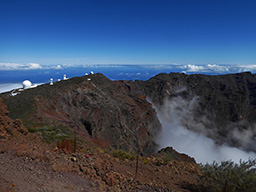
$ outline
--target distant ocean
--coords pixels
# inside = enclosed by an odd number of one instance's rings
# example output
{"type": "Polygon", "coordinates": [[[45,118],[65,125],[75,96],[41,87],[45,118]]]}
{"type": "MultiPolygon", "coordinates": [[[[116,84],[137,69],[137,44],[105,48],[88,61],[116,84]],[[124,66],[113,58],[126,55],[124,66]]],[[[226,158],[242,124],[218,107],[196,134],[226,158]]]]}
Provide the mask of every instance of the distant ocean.
{"type": "Polygon", "coordinates": [[[56,68],[42,67],[41,69],[21,70],[0,70],[0,92],[10,91],[15,88],[19,88],[24,80],[29,80],[33,83],[41,84],[50,82],[50,78],[53,78],[55,82],[59,79],[63,79],[63,75],[66,74],[67,78],[82,76],[92,71],[95,73],[102,73],[107,77],[112,80],[147,80],[152,77],[160,73],[165,73],[176,72],[190,74],[198,73],[203,74],[212,75],[216,75],[232,73],[250,71],[254,73],[256,72],[256,65],[210,65],[212,64],[204,65],[180,65],[176,64],[164,65],[160,64],[148,65],[124,65],[112,64],[106,65],[88,65],[75,67],[69,66],[61,66],[61,68],[56,68]]]}
{"type": "Polygon", "coordinates": [[[146,80],[154,76],[159,73],[181,72],[183,70],[167,65],[110,65],[88,65],[90,66],[78,67],[68,67],[60,69],[47,69],[25,70],[10,70],[0,71],[0,83],[11,83],[22,82],[23,80],[28,79],[34,82],[48,82],[50,78],[56,79],[63,78],[63,74],[65,74],[69,77],[83,76],[85,73],[89,73],[92,71],[95,73],[102,73],[107,77],[112,80],[146,80]]]}

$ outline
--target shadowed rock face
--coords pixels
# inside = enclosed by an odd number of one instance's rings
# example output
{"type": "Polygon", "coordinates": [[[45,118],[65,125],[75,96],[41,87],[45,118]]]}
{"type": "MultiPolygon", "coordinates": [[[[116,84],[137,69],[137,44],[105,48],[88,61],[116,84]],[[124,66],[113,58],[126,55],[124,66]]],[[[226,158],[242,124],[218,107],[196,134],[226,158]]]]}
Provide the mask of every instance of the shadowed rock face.
{"type": "Polygon", "coordinates": [[[160,109],[162,105],[164,105],[166,100],[172,100],[179,97],[186,101],[196,100],[195,107],[191,108],[193,113],[189,113],[193,117],[188,117],[194,121],[184,120],[183,125],[188,128],[198,132],[203,131],[197,126],[202,124],[207,130],[203,130],[205,135],[214,139],[218,143],[227,142],[233,146],[240,146],[241,142],[238,137],[246,133],[250,132],[249,140],[245,147],[248,151],[256,148],[251,145],[255,143],[256,129],[256,75],[247,72],[245,73],[224,75],[218,76],[196,75],[189,75],[176,73],[164,74],[160,74],[146,81],[137,81],[130,84],[135,88],[148,97],[156,107],[160,109]],[[235,135],[228,135],[231,133],[235,135]]]}
{"type": "Polygon", "coordinates": [[[164,98],[170,98],[178,94],[184,97],[188,97],[196,95],[200,97],[200,105],[201,109],[207,109],[218,115],[217,120],[223,123],[227,121],[237,122],[244,118],[248,119],[249,122],[255,122],[256,116],[256,75],[247,72],[245,73],[215,76],[199,75],[188,75],[176,73],[164,74],[160,74],[147,81],[136,81],[136,86],[144,94],[151,98],[153,103],[158,105],[162,105],[164,101],[164,98]],[[177,90],[182,90],[178,93],[177,90]]]}
{"type": "Polygon", "coordinates": [[[146,97],[137,93],[126,86],[124,82],[113,82],[101,74],[89,75],[91,81],[86,80],[89,77],[79,77],[70,79],[66,81],[56,82],[53,86],[47,85],[40,86],[35,89],[25,90],[21,94],[14,97],[8,97],[5,93],[4,98],[10,111],[10,115],[14,118],[18,117],[26,120],[47,124],[56,124],[61,123],[79,131],[85,134],[89,140],[95,140],[118,149],[133,151],[147,155],[155,152],[157,145],[153,140],[160,128],[161,127],[155,112],[150,103],[146,102],[146,97]]]}

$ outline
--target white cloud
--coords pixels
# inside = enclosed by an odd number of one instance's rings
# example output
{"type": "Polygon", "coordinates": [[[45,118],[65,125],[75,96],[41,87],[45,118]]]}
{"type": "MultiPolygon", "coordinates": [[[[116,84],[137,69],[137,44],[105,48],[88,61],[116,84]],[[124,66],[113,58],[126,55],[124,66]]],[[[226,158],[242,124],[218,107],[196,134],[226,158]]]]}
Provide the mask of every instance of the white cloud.
{"type": "Polygon", "coordinates": [[[62,65],[58,64],[60,65],[47,65],[43,66],[37,63],[28,63],[24,64],[20,63],[0,63],[0,70],[28,70],[45,69],[55,69],[59,70],[63,69],[62,65]]]}
{"type": "Polygon", "coordinates": [[[17,63],[0,63],[0,70],[28,70],[43,69],[43,68],[40,64],[36,63],[29,63],[25,64],[17,63]]]}
{"type": "Polygon", "coordinates": [[[29,63],[25,65],[25,69],[42,69],[43,68],[40,64],[36,63],[29,63]]]}
{"type": "Polygon", "coordinates": [[[209,64],[205,67],[209,70],[215,72],[229,72],[229,67],[225,66],[218,65],[214,64],[209,64]]]}
{"type": "Polygon", "coordinates": [[[22,88],[22,84],[20,83],[2,83],[4,84],[0,84],[0,93],[7,92],[13,90],[13,89],[22,88]]]}
{"type": "MultiPolygon", "coordinates": [[[[170,146],[174,147],[178,152],[185,153],[195,158],[197,162],[203,163],[215,161],[219,162],[225,160],[232,160],[238,163],[240,159],[244,160],[248,160],[248,158],[256,158],[256,153],[251,151],[246,151],[245,148],[248,144],[253,143],[253,133],[249,130],[243,131],[245,132],[237,131],[229,132],[228,135],[239,142],[240,148],[233,147],[228,145],[226,141],[222,140],[223,143],[218,145],[213,139],[207,137],[207,132],[211,131],[210,127],[214,126],[214,122],[210,119],[205,116],[200,117],[200,122],[197,122],[195,116],[194,112],[198,104],[197,96],[190,99],[185,99],[181,96],[177,96],[169,100],[165,100],[164,105],[158,107],[153,104],[153,106],[157,112],[157,116],[159,120],[162,125],[162,130],[158,136],[157,141],[161,149],[165,147],[170,146]]],[[[213,132],[210,132],[215,135],[214,139],[218,137],[217,132],[213,132]]],[[[256,150],[252,144],[251,146],[255,152],[256,150]]],[[[183,91],[181,89],[177,91],[183,91]]],[[[216,127],[215,130],[219,130],[216,127]]]]}
{"type": "Polygon", "coordinates": [[[56,68],[57,69],[63,69],[61,65],[57,65],[56,68]]]}
{"type": "MultiPolygon", "coordinates": [[[[0,83],[0,93],[8,92],[14,89],[16,89],[23,88],[22,83],[0,83]]],[[[34,83],[38,86],[43,84],[45,83],[34,83]]]]}
{"type": "Polygon", "coordinates": [[[51,69],[62,70],[64,68],[60,65],[56,65],[58,66],[53,65],[55,66],[45,66],[44,69],[51,69]]]}
{"type": "Polygon", "coordinates": [[[188,65],[185,66],[186,71],[189,72],[196,72],[201,71],[201,72],[205,71],[205,67],[204,66],[200,66],[188,64],[188,65]]]}
{"type": "Polygon", "coordinates": [[[238,72],[243,72],[247,71],[256,72],[256,65],[239,65],[237,66],[238,70],[237,68],[238,72]]]}
{"type": "Polygon", "coordinates": [[[176,64],[176,67],[182,69],[182,72],[185,73],[209,73],[222,74],[233,73],[237,73],[249,71],[253,73],[255,73],[256,71],[256,64],[245,65],[237,64],[213,64],[201,65],[189,64],[187,65],[181,65],[177,66],[176,64]]]}

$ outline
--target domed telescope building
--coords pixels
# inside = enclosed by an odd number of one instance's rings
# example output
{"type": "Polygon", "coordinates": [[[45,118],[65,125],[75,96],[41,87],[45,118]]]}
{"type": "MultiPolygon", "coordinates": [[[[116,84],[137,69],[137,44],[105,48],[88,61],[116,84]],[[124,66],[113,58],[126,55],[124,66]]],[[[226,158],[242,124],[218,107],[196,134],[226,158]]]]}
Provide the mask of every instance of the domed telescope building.
{"type": "Polygon", "coordinates": [[[36,84],[32,84],[29,80],[25,80],[25,82],[24,80],[22,84],[23,88],[23,89],[27,89],[37,87],[37,85],[36,84]]]}

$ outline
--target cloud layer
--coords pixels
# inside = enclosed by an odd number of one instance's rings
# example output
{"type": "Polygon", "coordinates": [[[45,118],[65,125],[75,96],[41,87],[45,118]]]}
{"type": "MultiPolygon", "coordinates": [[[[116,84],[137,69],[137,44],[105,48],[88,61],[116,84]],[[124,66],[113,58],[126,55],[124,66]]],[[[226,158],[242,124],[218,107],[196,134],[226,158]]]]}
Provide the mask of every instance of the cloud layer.
{"type": "Polygon", "coordinates": [[[28,63],[24,64],[18,63],[0,63],[0,70],[24,70],[47,69],[53,69],[60,70],[66,68],[80,68],[78,67],[85,68],[91,67],[96,68],[118,68],[122,67],[131,68],[135,68],[163,70],[164,69],[168,72],[176,72],[191,73],[220,74],[237,73],[249,71],[253,73],[256,73],[256,64],[208,64],[204,65],[188,64],[160,64],[144,65],[140,64],[136,65],[132,65],[126,64],[128,65],[120,64],[121,65],[115,64],[93,64],[73,65],[69,64],[55,65],[41,65],[37,63],[28,63]]]}
{"type": "Polygon", "coordinates": [[[211,73],[222,74],[233,73],[237,73],[249,71],[253,73],[255,73],[256,71],[256,64],[252,65],[242,65],[238,64],[230,65],[219,65],[215,64],[199,65],[195,65],[189,64],[187,65],[176,65],[176,67],[181,69],[183,72],[188,73],[211,73]]]}
{"type": "Polygon", "coordinates": [[[20,83],[2,83],[4,84],[0,84],[0,93],[7,92],[14,89],[21,88],[22,88],[22,84],[20,83]]]}
{"type": "MultiPolygon", "coordinates": [[[[242,133],[237,129],[229,129],[233,130],[228,133],[228,138],[222,140],[221,144],[216,144],[215,140],[211,139],[211,138],[218,139],[218,132],[211,132],[212,138],[207,137],[209,134],[209,125],[213,126],[215,123],[206,116],[201,117],[197,117],[200,121],[195,121],[195,109],[198,103],[198,97],[193,97],[189,99],[185,99],[180,96],[178,96],[165,101],[163,106],[159,107],[153,105],[157,112],[157,115],[162,125],[162,131],[157,138],[157,142],[160,146],[160,148],[171,146],[179,152],[187,154],[194,157],[197,162],[204,163],[215,161],[219,162],[225,160],[232,160],[238,163],[240,159],[244,160],[248,160],[248,158],[256,158],[255,148],[256,146],[250,144],[251,148],[248,148],[248,142],[251,143],[253,135],[254,135],[249,128],[242,133]],[[228,139],[237,140],[239,147],[231,147],[228,143],[228,139]]],[[[218,130],[216,126],[214,130],[218,130]]]]}
{"type": "Polygon", "coordinates": [[[43,68],[40,64],[36,63],[18,64],[20,63],[0,63],[0,70],[28,70],[41,69],[43,68]]]}
{"type": "Polygon", "coordinates": [[[37,63],[28,63],[24,64],[18,63],[0,63],[0,70],[4,71],[9,70],[30,70],[47,69],[55,69],[59,70],[64,68],[60,65],[57,65],[43,66],[37,63]]]}

